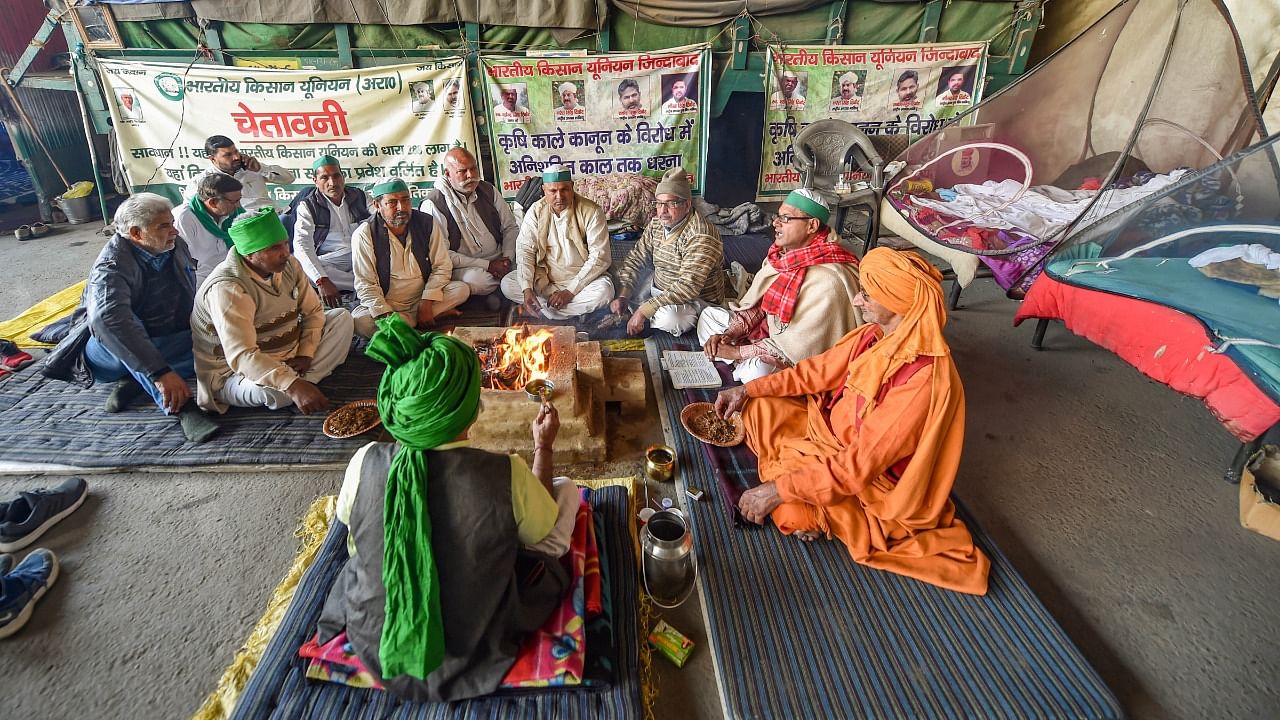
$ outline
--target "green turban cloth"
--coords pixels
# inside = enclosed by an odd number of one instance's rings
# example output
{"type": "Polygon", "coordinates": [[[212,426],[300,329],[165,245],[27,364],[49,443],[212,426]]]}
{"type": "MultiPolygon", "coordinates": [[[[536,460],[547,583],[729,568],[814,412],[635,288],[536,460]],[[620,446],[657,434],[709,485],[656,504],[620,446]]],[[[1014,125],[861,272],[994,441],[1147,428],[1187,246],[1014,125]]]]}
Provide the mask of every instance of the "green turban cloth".
{"type": "Polygon", "coordinates": [[[378,328],[365,353],[387,366],[378,385],[377,405],[384,427],[400,444],[390,466],[385,493],[383,582],[386,590],[385,616],[379,656],[383,677],[392,678],[405,674],[422,680],[442,663],[445,653],[438,571],[433,554],[430,518],[427,506],[428,469],[426,451],[453,440],[475,421],[479,410],[481,377],[480,362],[473,348],[457,338],[440,333],[415,331],[395,312],[377,322],[378,328]]]}
{"type": "Polygon", "coordinates": [[[408,192],[409,189],[405,181],[397,178],[393,180],[377,184],[372,187],[371,192],[372,196],[376,199],[387,194],[398,192],[408,192]]]}
{"type": "Polygon", "coordinates": [[[229,248],[233,246],[233,242],[227,228],[240,216],[245,212],[243,208],[237,207],[231,215],[220,220],[214,218],[198,196],[193,196],[186,204],[199,222],[209,233],[218,238],[229,248]]]}
{"type": "Polygon", "coordinates": [[[312,169],[315,170],[323,166],[330,165],[340,167],[340,162],[332,156],[328,155],[320,155],[312,164],[312,169]]]}
{"type": "Polygon", "coordinates": [[[231,226],[228,232],[239,256],[243,257],[268,248],[288,239],[288,234],[274,208],[265,207],[259,209],[256,213],[248,214],[231,226]]]}
{"type": "Polygon", "coordinates": [[[830,210],[824,202],[820,200],[815,192],[805,189],[801,189],[790,192],[784,203],[803,211],[825,224],[830,216],[830,210]]]}

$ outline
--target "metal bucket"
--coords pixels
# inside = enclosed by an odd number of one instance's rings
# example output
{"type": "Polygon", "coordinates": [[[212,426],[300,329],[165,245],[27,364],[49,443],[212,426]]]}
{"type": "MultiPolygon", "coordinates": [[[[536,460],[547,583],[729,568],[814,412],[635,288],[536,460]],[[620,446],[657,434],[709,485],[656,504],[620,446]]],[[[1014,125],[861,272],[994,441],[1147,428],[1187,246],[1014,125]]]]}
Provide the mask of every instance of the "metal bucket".
{"type": "Polygon", "coordinates": [[[687,521],[683,513],[675,509],[666,509],[653,514],[641,531],[642,561],[642,575],[645,588],[655,605],[668,609],[678,607],[689,597],[695,585],[697,576],[697,562],[687,521]]]}
{"type": "Polygon", "coordinates": [[[94,216],[92,200],[94,195],[90,194],[89,196],[76,198],[67,198],[60,196],[54,199],[54,204],[61,209],[67,218],[67,222],[71,224],[82,224],[90,221],[94,216]]]}

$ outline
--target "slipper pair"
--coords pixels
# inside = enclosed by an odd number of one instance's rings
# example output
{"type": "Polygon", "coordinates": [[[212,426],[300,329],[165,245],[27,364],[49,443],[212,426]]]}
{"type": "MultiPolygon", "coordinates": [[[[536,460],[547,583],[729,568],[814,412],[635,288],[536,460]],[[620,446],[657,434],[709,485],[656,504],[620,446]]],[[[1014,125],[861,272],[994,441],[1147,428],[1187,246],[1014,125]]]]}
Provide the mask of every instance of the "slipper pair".
{"type": "Polygon", "coordinates": [[[34,237],[40,237],[46,235],[51,230],[48,225],[41,222],[37,222],[30,225],[22,225],[14,231],[15,237],[20,241],[24,241],[29,240],[34,237]]]}
{"type": "Polygon", "coordinates": [[[34,358],[28,353],[22,350],[9,339],[0,339],[0,372],[0,378],[9,372],[19,370],[34,362],[34,358]]]}

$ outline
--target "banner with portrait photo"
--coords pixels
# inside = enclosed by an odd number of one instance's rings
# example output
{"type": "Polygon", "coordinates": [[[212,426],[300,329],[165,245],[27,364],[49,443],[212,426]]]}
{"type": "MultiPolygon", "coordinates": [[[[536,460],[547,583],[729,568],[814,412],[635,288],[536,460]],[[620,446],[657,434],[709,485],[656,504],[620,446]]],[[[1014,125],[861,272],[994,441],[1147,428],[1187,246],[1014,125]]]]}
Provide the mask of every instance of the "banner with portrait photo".
{"type": "Polygon", "coordinates": [[[297,191],[311,184],[313,160],[323,154],[339,159],[350,183],[365,187],[393,178],[406,180],[414,197],[423,197],[441,173],[444,154],[452,147],[464,147],[476,154],[478,148],[463,58],[452,57],[408,64],[338,71],[284,70],[197,65],[193,66],[99,60],[99,64],[127,178],[134,191],[152,190],[177,199],[188,181],[209,166],[204,150],[205,139],[216,134],[230,137],[241,153],[290,170],[297,180],[294,185],[269,187],[277,208],[283,208],[297,191]]]}
{"type": "MultiPolygon", "coordinates": [[[[896,151],[979,103],[986,60],[987,43],[960,43],[877,46],[789,46],[784,49],[769,47],[766,60],[764,137],[757,200],[766,201],[784,196],[801,183],[801,174],[793,168],[794,152],[792,142],[801,129],[818,120],[830,118],[845,120],[860,128],[888,161],[896,151]]],[[[862,179],[851,175],[843,179],[847,184],[862,179]]]]}
{"type": "Polygon", "coordinates": [[[498,185],[505,198],[512,199],[527,178],[540,174],[547,165],[558,163],[569,167],[575,176],[633,173],[657,176],[669,168],[683,166],[695,181],[695,191],[702,187],[705,171],[710,84],[710,49],[701,45],[652,53],[549,58],[482,57],[489,131],[498,185]]]}

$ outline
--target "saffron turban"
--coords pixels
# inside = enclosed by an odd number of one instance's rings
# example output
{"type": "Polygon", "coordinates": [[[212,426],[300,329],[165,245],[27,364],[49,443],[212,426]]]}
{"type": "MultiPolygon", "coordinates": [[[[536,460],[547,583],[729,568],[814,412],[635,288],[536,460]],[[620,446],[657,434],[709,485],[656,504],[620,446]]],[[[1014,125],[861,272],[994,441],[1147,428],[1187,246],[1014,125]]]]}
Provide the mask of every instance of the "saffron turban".
{"type": "Polygon", "coordinates": [[[942,332],[946,319],[941,282],[941,273],[918,253],[880,247],[867,252],[859,266],[859,278],[862,288],[870,298],[903,318],[897,327],[855,360],[850,369],[849,386],[868,401],[864,406],[864,412],[869,411],[881,385],[902,367],[922,355],[939,357],[950,353],[942,332]]]}

